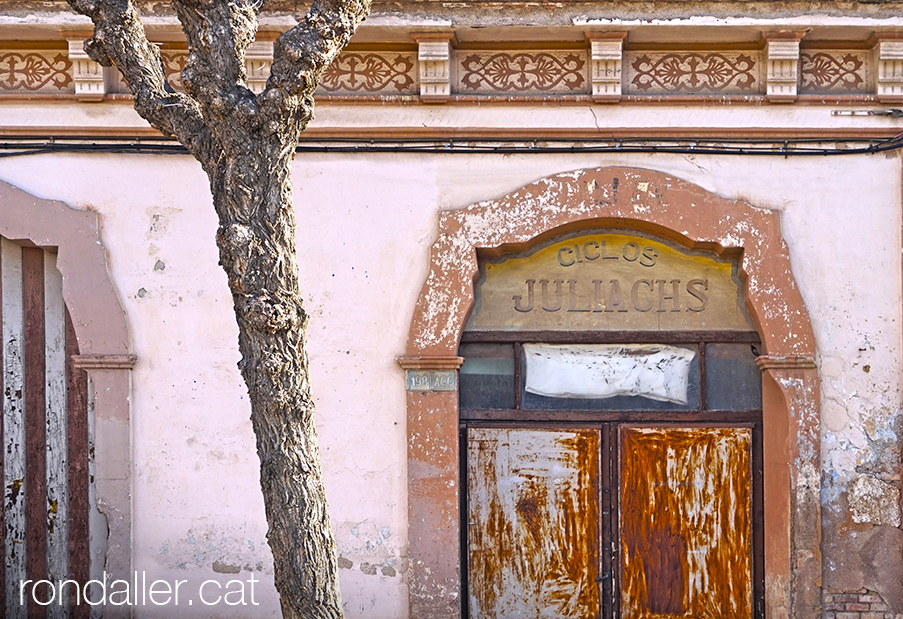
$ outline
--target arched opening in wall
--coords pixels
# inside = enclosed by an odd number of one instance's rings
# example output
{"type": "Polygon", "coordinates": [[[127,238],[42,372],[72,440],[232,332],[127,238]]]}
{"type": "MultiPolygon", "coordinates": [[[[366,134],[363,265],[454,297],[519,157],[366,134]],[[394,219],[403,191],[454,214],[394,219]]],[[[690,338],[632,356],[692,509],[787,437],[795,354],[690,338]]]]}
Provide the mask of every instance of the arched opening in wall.
{"type": "Polygon", "coordinates": [[[588,229],[559,235],[523,251],[480,256],[473,311],[462,335],[459,398],[462,506],[462,577],[467,617],[641,618],[718,617],[736,619],[764,617],[762,522],[762,381],[755,361],[764,348],[744,304],[744,288],[739,277],[740,252],[722,256],[691,250],[638,230],[588,229]]]}
{"type": "MultiPolygon", "coordinates": [[[[0,236],[2,240],[2,295],[4,410],[3,433],[17,433],[17,444],[3,443],[18,455],[3,452],[5,538],[4,542],[3,605],[6,617],[66,616],[58,600],[69,599],[72,618],[101,611],[98,605],[87,604],[82,587],[80,604],[72,584],[67,584],[61,596],[58,585],[55,603],[44,606],[51,594],[44,583],[37,584],[36,603],[18,604],[18,594],[34,599],[18,585],[22,572],[34,581],[62,572],[65,561],[73,580],[80,581],[87,574],[91,579],[128,580],[133,576],[131,561],[131,484],[130,371],[137,359],[130,352],[125,316],[107,271],[105,250],[98,231],[98,214],[74,209],[61,202],[40,199],[0,181],[0,236]],[[62,446],[61,404],[41,404],[41,396],[30,398],[43,384],[38,366],[28,361],[42,359],[45,378],[52,367],[55,383],[46,382],[44,397],[65,398],[68,448],[62,446]],[[82,467],[62,491],[62,453],[66,454],[68,468],[82,467]],[[68,546],[61,541],[64,508],[69,510],[68,546]],[[25,529],[25,542],[11,536],[9,524],[17,533],[25,529]],[[39,490],[41,462],[44,467],[45,489],[39,490]],[[77,503],[62,501],[64,491],[77,503]],[[44,354],[42,358],[42,337],[34,334],[43,328],[44,354]],[[60,388],[60,373],[69,384],[60,388]],[[21,389],[11,388],[19,380],[21,389]]],[[[105,617],[120,617],[130,611],[108,595],[102,612],[105,617]]],[[[91,601],[103,603],[104,598],[95,590],[91,601]]]]}
{"type": "Polygon", "coordinates": [[[88,411],[88,384],[86,372],[73,366],[79,349],[72,322],[63,299],[62,276],[56,266],[56,254],[40,248],[25,246],[0,237],[0,321],[3,343],[0,354],[3,413],[0,458],[4,488],[2,542],[4,559],[0,568],[3,585],[2,602],[6,617],[87,617],[90,607],[81,599],[90,576],[90,510],[93,463],[88,411]],[[62,591],[59,583],[71,581],[62,591]]]}
{"type": "MultiPolygon", "coordinates": [[[[643,467],[627,458],[644,450],[659,458],[665,452],[655,444],[692,439],[706,428],[711,442],[734,441],[726,459],[696,445],[691,451],[697,460],[749,461],[753,498],[760,478],[763,514],[752,513],[752,568],[740,566],[752,581],[752,613],[761,599],[768,619],[819,615],[821,607],[819,381],[814,361],[815,341],[808,314],[793,275],[778,213],[721,197],[695,185],[653,170],[611,167],[573,171],[540,179],[500,198],[440,213],[438,237],[430,249],[428,273],[416,305],[404,357],[399,358],[407,389],[409,606],[412,617],[458,618],[469,609],[469,513],[461,508],[471,481],[461,478],[468,465],[471,426],[509,427],[538,410],[548,412],[551,419],[532,423],[559,423],[558,432],[571,431],[570,444],[597,441],[598,466],[589,461],[581,470],[596,471],[598,524],[585,553],[599,562],[600,598],[607,579],[614,592],[615,574],[603,570],[605,545],[594,540],[608,532],[621,546],[610,552],[621,579],[611,605],[623,604],[622,589],[679,572],[674,568],[633,577],[621,560],[678,544],[673,522],[634,518],[634,525],[658,536],[658,543],[635,549],[618,521],[606,525],[604,511],[632,491],[665,499],[690,485],[678,485],[670,496],[643,467]],[[749,320],[737,329],[709,322],[691,339],[667,320],[701,306],[705,286],[676,276],[644,277],[627,282],[620,277],[597,277],[599,285],[568,276],[523,277],[499,298],[526,311],[531,305],[529,279],[533,279],[532,311],[564,316],[572,308],[592,317],[596,297],[614,299],[611,280],[618,280],[624,319],[615,340],[584,342],[572,334],[586,330],[541,326],[539,336],[517,340],[517,330],[495,323],[496,341],[474,340],[485,298],[475,307],[474,291],[480,277],[479,265],[513,252],[526,252],[555,236],[595,230],[638,237],[628,256],[638,262],[654,241],[684,251],[692,262],[696,251],[717,263],[736,265],[743,285],[743,303],[734,298],[733,310],[747,310],[749,320]],[[651,331],[671,334],[651,344],[681,349],[673,356],[691,356],[687,373],[687,405],[671,402],[671,410],[637,405],[611,410],[605,402],[634,395],[575,397],[527,392],[530,364],[525,344],[570,345],[571,351],[554,350],[559,357],[580,358],[573,346],[627,346],[649,341],[651,331]],[[755,363],[761,374],[761,424],[753,401],[738,412],[723,408],[711,393],[714,376],[703,375],[718,345],[748,372],[754,331],[761,343],[755,363]],[[505,398],[504,404],[473,405],[463,386],[473,365],[459,379],[461,345],[508,345],[511,352],[486,351],[482,359],[502,379],[483,396],[505,398]],[[666,330],[639,329],[629,324],[631,314],[654,314],[666,330]],[[462,410],[476,411],[477,419],[464,419],[468,437],[462,449],[460,427],[462,410]],[[718,330],[745,333],[739,340],[708,339],[718,330]],[[699,366],[699,404],[690,386],[695,362],[699,366]],[[591,401],[591,409],[574,405],[576,400],[591,401]],[[626,485],[622,464],[635,482],[626,485]],[[527,409],[528,402],[540,402],[544,408],[527,409]],[[609,499],[600,493],[607,481],[609,499]],[[723,423],[717,416],[736,414],[723,423]],[[622,412],[640,417],[612,417],[622,412]]],[[[512,507],[525,523],[525,542],[547,541],[538,501],[516,499],[512,507]]],[[[648,600],[648,590],[637,595],[657,609],[677,608],[680,596],[670,594],[648,600]]],[[[597,264],[602,252],[588,239],[577,244],[583,260],[597,264]]],[[[577,248],[554,250],[554,260],[577,261],[577,248]]],[[[620,358],[610,349],[595,348],[581,358],[620,358]]],[[[490,472],[504,460],[496,455],[475,463],[490,472]]],[[[461,353],[480,360],[477,347],[461,353]]],[[[574,527],[558,527],[574,540],[574,527]]],[[[659,550],[658,565],[671,555],[659,550]]],[[[486,442],[505,438],[499,434],[486,437],[486,442]]],[[[590,575],[566,575],[574,581],[590,575]]]]}

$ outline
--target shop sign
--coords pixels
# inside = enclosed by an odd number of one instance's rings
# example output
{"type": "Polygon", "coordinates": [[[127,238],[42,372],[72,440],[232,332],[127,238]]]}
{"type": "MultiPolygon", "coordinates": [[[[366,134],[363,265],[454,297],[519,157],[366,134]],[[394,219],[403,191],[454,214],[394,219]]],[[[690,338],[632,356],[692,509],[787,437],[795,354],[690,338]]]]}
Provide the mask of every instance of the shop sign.
{"type": "Polygon", "coordinates": [[[526,252],[504,255],[500,259],[483,261],[476,289],[476,305],[467,329],[471,331],[500,330],[608,330],[643,331],[754,330],[753,325],[743,306],[742,286],[737,274],[737,260],[722,259],[711,253],[691,250],[636,234],[601,232],[561,238],[526,252]]]}

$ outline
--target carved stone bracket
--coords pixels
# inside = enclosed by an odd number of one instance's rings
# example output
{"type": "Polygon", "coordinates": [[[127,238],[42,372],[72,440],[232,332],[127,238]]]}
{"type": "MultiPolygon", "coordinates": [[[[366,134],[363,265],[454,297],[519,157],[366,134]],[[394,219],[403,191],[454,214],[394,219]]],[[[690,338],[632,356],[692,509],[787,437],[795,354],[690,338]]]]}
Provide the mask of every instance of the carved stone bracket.
{"type": "Polygon", "coordinates": [[[277,32],[271,36],[267,33],[259,33],[256,41],[249,46],[245,54],[246,83],[249,89],[256,94],[263,92],[269,75],[273,59],[273,42],[277,32]]]}
{"type": "Polygon", "coordinates": [[[603,33],[588,33],[587,36],[590,46],[592,97],[595,102],[616,102],[620,100],[622,93],[622,72],[623,44],[628,32],[605,32],[603,33]]]}
{"type": "Polygon", "coordinates": [[[877,67],[876,93],[880,101],[896,102],[903,101],[903,33],[879,33],[874,37],[875,45],[875,59],[877,67]]]}
{"type": "Polygon", "coordinates": [[[454,33],[416,33],[411,35],[418,45],[419,82],[420,86],[420,98],[422,102],[444,103],[449,99],[451,92],[451,51],[455,41],[454,33]]]}
{"type": "Polygon", "coordinates": [[[67,36],[68,46],[68,56],[72,66],[72,75],[76,98],[82,101],[99,101],[103,99],[107,92],[103,66],[91,59],[83,49],[85,39],[91,34],[69,32],[67,36]]]}
{"type": "Polygon", "coordinates": [[[796,99],[798,94],[800,55],[800,40],[805,37],[806,32],[765,32],[764,36],[766,43],[767,67],[767,87],[766,98],[772,102],[792,102],[796,99]]]}

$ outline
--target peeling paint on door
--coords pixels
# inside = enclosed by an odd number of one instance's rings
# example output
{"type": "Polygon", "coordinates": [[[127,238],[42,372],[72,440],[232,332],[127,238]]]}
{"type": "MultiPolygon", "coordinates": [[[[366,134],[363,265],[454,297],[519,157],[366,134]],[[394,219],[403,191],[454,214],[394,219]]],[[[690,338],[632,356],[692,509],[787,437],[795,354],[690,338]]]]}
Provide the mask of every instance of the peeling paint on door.
{"type": "MultiPolygon", "coordinates": [[[[62,296],[62,276],[56,267],[56,255],[46,252],[45,257],[44,279],[45,317],[45,362],[46,366],[45,413],[47,452],[46,487],[48,508],[46,532],[47,538],[47,561],[48,579],[56,582],[69,577],[69,501],[68,472],[69,467],[68,438],[68,419],[66,381],[66,334],[65,321],[66,311],[62,296]]],[[[67,619],[69,610],[65,604],[56,604],[48,606],[48,619],[67,619]]]]}
{"type": "Polygon", "coordinates": [[[11,619],[25,616],[27,609],[17,603],[15,596],[10,593],[15,591],[19,581],[26,579],[26,560],[25,467],[24,370],[24,335],[22,288],[22,252],[21,247],[5,239],[0,239],[2,280],[3,387],[4,393],[3,440],[4,503],[3,508],[5,540],[5,583],[6,599],[5,616],[11,619]]]}
{"type": "Polygon", "coordinates": [[[621,474],[620,495],[621,582],[621,616],[626,619],[663,619],[691,617],[695,619],[739,619],[752,617],[752,591],[751,462],[752,430],[748,428],[703,427],[679,428],[622,427],[620,431],[621,474]]]}
{"type": "Polygon", "coordinates": [[[598,562],[598,498],[600,436],[598,430],[553,430],[473,428],[469,430],[468,455],[468,550],[470,590],[470,616],[475,618],[588,619],[599,617],[598,562]]]}
{"type": "Polygon", "coordinates": [[[3,340],[0,349],[0,384],[3,388],[2,451],[0,458],[4,487],[1,546],[5,558],[0,568],[0,604],[6,618],[33,617],[55,619],[88,617],[89,605],[71,605],[68,597],[44,604],[44,594],[53,597],[44,584],[70,580],[81,583],[88,579],[88,512],[90,460],[87,442],[87,384],[70,371],[68,358],[79,352],[62,294],[62,276],[56,265],[56,254],[0,238],[0,322],[3,340]],[[20,582],[42,582],[36,598],[20,589],[20,582]],[[79,448],[78,428],[84,428],[84,449],[79,448]]]}

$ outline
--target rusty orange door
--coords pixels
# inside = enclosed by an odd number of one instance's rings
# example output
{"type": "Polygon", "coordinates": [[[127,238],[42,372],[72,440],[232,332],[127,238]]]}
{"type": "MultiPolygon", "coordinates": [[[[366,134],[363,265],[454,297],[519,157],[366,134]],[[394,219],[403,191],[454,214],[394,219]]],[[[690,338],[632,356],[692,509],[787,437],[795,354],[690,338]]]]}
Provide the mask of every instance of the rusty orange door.
{"type": "Polygon", "coordinates": [[[600,432],[596,429],[469,428],[467,449],[469,618],[474,619],[591,619],[600,617],[599,585],[599,511],[598,507],[600,432]]]}
{"type": "Polygon", "coordinates": [[[752,427],[620,427],[620,507],[619,512],[621,615],[623,619],[746,619],[753,617],[752,486],[752,427]]]}

